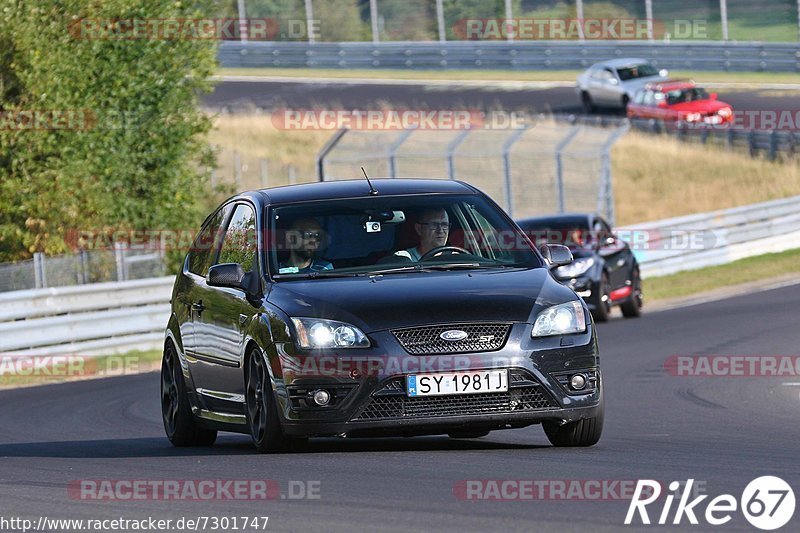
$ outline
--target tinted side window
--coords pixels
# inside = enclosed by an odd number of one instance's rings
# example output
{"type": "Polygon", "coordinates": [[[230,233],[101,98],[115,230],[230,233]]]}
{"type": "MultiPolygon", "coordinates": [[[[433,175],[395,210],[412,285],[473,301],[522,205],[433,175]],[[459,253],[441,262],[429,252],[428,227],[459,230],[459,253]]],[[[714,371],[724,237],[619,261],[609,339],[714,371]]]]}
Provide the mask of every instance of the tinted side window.
{"type": "Polygon", "coordinates": [[[252,272],[256,255],[256,218],[254,210],[248,204],[237,204],[228,226],[216,264],[231,263],[239,263],[245,272],[252,272]]]}
{"type": "Polygon", "coordinates": [[[208,222],[198,235],[188,255],[188,270],[194,274],[205,277],[212,263],[218,249],[221,238],[221,232],[224,222],[231,209],[230,205],[224,208],[219,210],[208,222]]]}

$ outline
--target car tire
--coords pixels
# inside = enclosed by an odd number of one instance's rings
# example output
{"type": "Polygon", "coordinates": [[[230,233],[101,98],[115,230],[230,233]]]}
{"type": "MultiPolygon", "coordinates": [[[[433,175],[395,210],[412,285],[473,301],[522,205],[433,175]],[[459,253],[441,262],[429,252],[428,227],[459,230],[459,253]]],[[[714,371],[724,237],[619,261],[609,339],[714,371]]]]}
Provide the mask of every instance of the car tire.
{"type": "Polygon", "coordinates": [[[598,442],[602,434],[604,419],[604,401],[601,396],[601,401],[597,415],[594,417],[583,419],[561,425],[556,422],[546,421],[542,423],[543,428],[548,439],[553,446],[558,447],[581,447],[592,446],[598,442]]]}
{"type": "Polygon", "coordinates": [[[595,322],[603,323],[608,321],[611,312],[610,293],[610,283],[607,274],[603,271],[600,282],[592,297],[592,303],[594,308],[591,312],[595,322]]]}
{"type": "Polygon", "coordinates": [[[591,95],[586,91],[581,91],[581,102],[583,109],[584,113],[593,113],[597,111],[596,105],[592,102],[591,95]]]}
{"type": "Polygon", "coordinates": [[[178,358],[177,351],[172,342],[168,341],[165,345],[161,371],[161,393],[162,419],[167,437],[174,446],[179,447],[202,446],[212,446],[217,439],[217,431],[205,429],[198,426],[192,414],[187,395],[185,383],[178,358]]]}
{"type": "Polygon", "coordinates": [[[457,439],[470,439],[479,438],[487,436],[491,432],[487,431],[461,431],[457,432],[449,432],[448,435],[450,438],[457,439]]]}
{"type": "Polygon", "coordinates": [[[641,316],[641,311],[643,304],[643,299],[641,287],[641,280],[639,271],[637,266],[634,270],[631,277],[632,293],[628,300],[621,304],[620,308],[624,317],[627,318],[633,318],[641,316]]]}
{"type": "Polygon", "coordinates": [[[292,439],[285,436],[281,426],[276,400],[272,391],[271,379],[266,364],[260,350],[256,348],[251,351],[247,359],[245,376],[246,416],[254,446],[259,453],[282,453],[301,446],[305,439],[292,439]]]}

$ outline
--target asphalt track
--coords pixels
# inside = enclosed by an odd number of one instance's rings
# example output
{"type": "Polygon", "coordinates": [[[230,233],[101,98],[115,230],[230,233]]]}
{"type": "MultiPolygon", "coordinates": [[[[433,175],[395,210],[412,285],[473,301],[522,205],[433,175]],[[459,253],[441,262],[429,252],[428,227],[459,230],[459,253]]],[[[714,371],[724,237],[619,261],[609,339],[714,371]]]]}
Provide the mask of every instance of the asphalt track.
{"type": "MultiPolygon", "coordinates": [[[[665,481],[693,479],[704,481],[708,495],[732,494],[738,499],[749,481],[763,475],[778,475],[800,491],[800,464],[798,460],[800,390],[798,377],[673,377],[663,369],[666,358],[674,354],[797,354],[800,337],[796,315],[800,284],[707,303],[646,314],[639,320],[616,319],[598,327],[608,413],[601,443],[588,449],[557,449],[550,447],[540,427],[495,432],[481,439],[453,440],[441,436],[404,439],[313,439],[307,452],[276,456],[256,455],[247,436],[224,434],[211,449],[173,449],[165,438],[160,422],[158,373],[0,392],[0,517],[101,518],[171,518],[202,516],[270,516],[268,531],[620,531],[628,507],[625,501],[461,501],[454,496],[453,487],[460,480],[507,479],[568,480],[631,480],[649,478],[665,481]],[[319,500],[228,501],[140,501],[94,502],[71,499],[66,488],[71,481],[80,479],[269,479],[279,481],[285,494],[289,480],[321,481],[319,500]]],[[[636,526],[626,530],[756,531],[738,511],[726,526],[636,526]]],[[[782,531],[798,531],[799,511],[782,531]]]]}
{"type": "MultiPolygon", "coordinates": [[[[574,87],[521,88],[490,85],[480,87],[451,84],[386,84],[374,83],[358,84],[327,81],[223,81],[218,83],[213,92],[203,97],[203,104],[208,108],[238,113],[286,108],[301,109],[313,108],[362,109],[378,109],[388,105],[396,109],[473,109],[481,111],[497,110],[554,113],[581,113],[574,87]]],[[[787,90],[779,91],[768,89],[736,89],[719,89],[719,98],[731,104],[736,111],[759,111],[798,110],[797,92],[787,90]]]]}

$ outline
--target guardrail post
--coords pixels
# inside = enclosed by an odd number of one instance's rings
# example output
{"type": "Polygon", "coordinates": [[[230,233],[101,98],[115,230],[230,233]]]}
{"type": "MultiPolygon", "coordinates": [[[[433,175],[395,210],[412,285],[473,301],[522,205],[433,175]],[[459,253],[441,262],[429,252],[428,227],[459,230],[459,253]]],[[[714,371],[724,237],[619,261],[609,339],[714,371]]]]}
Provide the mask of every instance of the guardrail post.
{"type": "Polygon", "coordinates": [[[504,143],[502,148],[504,177],[504,193],[506,205],[506,210],[509,216],[513,218],[513,194],[511,178],[510,152],[513,145],[527,130],[528,126],[526,125],[514,132],[504,143]]]}
{"type": "Polygon", "coordinates": [[[459,134],[448,144],[447,149],[446,161],[447,163],[447,174],[449,179],[454,180],[455,178],[455,170],[454,153],[457,148],[471,132],[471,129],[466,129],[459,134]]]}
{"type": "Polygon", "coordinates": [[[313,12],[312,0],[305,0],[305,4],[307,35],[308,43],[313,44],[315,41],[314,33],[313,12]]]}
{"type": "Polygon", "coordinates": [[[86,250],[81,249],[79,252],[79,263],[80,267],[79,274],[79,284],[87,284],[89,281],[89,274],[88,255],[86,250]]]}
{"type": "Polygon", "coordinates": [[[769,147],[768,156],[769,160],[774,161],[776,157],[778,145],[778,135],[776,130],[771,130],[769,134],[769,147]]]}
{"type": "Polygon", "coordinates": [[[727,0],[720,0],[720,13],[722,32],[722,37],[724,41],[729,41],[728,23],[727,4],[727,0]]]}
{"type": "Polygon", "coordinates": [[[606,218],[612,226],[615,224],[615,208],[613,198],[612,173],[610,157],[610,151],[619,138],[629,131],[630,126],[626,124],[615,130],[606,141],[602,147],[601,174],[601,184],[598,194],[598,211],[604,212],[606,218]]]}
{"type": "Polygon", "coordinates": [[[572,127],[565,137],[558,143],[555,149],[555,155],[556,173],[555,177],[556,181],[556,188],[559,213],[565,213],[565,196],[563,178],[563,169],[562,152],[577,134],[580,130],[580,126],[572,126],[572,127]]]}
{"type": "Polygon", "coordinates": [[[246,15],[245,4],[244,0],[237,0],[237,8],[239,21],[240,42],[247,42],[248,38],[247,24],[246,15]]]}
{"type": "Polygon", "coordinates": [[[45,256],[42,252],[37,252],[33,254],[33,261],[35,281],[35,288],[47,288],[46,273],[44,264],[45,262],[45,256]]]}
{"type": "Polygon", "coordinates": [[[445,23],[443,9],[443,0],[436,0],[436,10],[439,39],[440,42],[446,42],[446,36],[445,23]]]}
{"type": "Polygon", "coordinates": [[[389,148],[388,164],[390,177],[395,178],[397,177],[396,156],[397,151],[405,141],[415,130],[415,128],[411,128],[403,131],[398,138],[389,148]]]}
{"type": "Polygon", "coordinates": [[[371,23],[372,35],[372,39],[374,43],[378,43],[380,41],[378,21],[378,15],[377,0],[369,0],[370,15],[371,23]]]}
{"type": "Polygon", "coordinates": [[[749,155],[752,157],[756,154],[756,134],[755,130],[749,130],[747,136],[748,134],[748,141],[749,155]]]}
{"type": "Polygon", "coordinates": [[[317,175],[319,182],[325,181],[325,169],[324,167],[325,159],[329,153],[337,145],[340,140],[348,131],[345,127],[337,131],[325,144],[317,155],[316,159],[317,175]]]}
{"type": "Polygon", "coordinates": [[[123,281],[127,280],[126,264],[125,262],[126,254],[125,243],[118,242],[114,244],[115,254],[116,271],[117,275],[117,281],[123,281]]]}
{"type": "Polygon", "coordinates": [[[735,134],[733,128],[729,128],[727,132],[727,146],[729,149],[733,149],[734,145],[735,134]]]}

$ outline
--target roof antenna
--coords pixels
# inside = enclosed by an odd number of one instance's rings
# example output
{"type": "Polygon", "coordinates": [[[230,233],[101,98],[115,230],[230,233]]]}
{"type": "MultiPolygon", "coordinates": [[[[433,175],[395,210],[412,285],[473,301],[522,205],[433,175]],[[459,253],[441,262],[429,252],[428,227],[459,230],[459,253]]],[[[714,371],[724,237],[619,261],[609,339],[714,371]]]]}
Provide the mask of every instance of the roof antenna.
{"type": "Polygon", "coordinates": [[[363,166],[362,165],[361,169],[369,185],[370,189],[369,194],[372,195],[376,195],[380,193],[373,187],[373,186],[363,166]]]}

